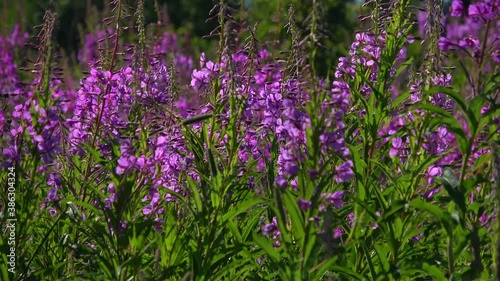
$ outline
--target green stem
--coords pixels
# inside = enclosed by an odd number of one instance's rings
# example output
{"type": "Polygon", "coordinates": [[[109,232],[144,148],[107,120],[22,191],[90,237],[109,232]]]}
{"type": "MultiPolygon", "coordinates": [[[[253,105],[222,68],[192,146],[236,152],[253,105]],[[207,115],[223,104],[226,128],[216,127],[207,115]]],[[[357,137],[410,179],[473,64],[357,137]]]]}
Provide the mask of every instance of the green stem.
{"type": "Polygon", "coordinates": [[[454,263],[453,244],[453,239],[452,234],[449,234],[448,239],[447,253],[448,257],[448,264],[449,272],[450,276],[452,276],[454,272],[454,263]]]}

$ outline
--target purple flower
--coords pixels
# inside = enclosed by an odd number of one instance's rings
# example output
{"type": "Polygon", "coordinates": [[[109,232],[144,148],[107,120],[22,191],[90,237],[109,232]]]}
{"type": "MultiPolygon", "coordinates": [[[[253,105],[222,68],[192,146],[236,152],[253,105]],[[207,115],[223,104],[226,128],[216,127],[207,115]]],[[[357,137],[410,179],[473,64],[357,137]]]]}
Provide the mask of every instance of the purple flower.
{"type": "Polygon", "coordinates": [[[162,218],[155,218],[154,221],[155,221],[154,228],[158,233],[162,234],[164,231],[165,220],[162,218]]]}
{"type": "Polygon", "coordinates": [[[129,161],[128,157],[121,156],[118,160],[118,165],[116,169],[116,173],[119,175],[123,174],[127,168],[129,168],[131,164],[129,161]]]}
{"type": "Polygon", "coordinates": [[[49,176],[49,180],[47,182],[48,185],[54,187],[60,187],[62,183],[62,182],[59,176],[53,173],[52,172],[49,176]]]}
{"type": "Polygon", "coordinates": [[[298,167],[297,164],[291,161],[286,161],[283,167],[283,168],[286,173],[291,176],[293,176],[297,175],[298,171],[298,167]]]}
{"type": "Polygon", "coordinates": [[[78,52],[78,59],[81,64],[86,65],[95,65],[100,55],[100,51],[106,43],[101,42],[106,40],[108,35],[110,35],[114,32],[110,29],[107,31],[99,30],[93,33],[87,34],[85,35],[84,46],[78,52]]]}
{"type": "Polygon", "coordinates": [[[353,167],[353,163],[350,159],[337,167],[335,177],[334,175],[334,180],[338,183],[345,182],[351,179],[354,174],[352,169],[353,167]]]}
{"type": "Polygon", "coordinates": [[[268,235],[275,234],[279,232],[278,227],[277,221],[276,217],[273,217],[272,222],[268,224],[265,224],[263,228],[263,233],[264,235],[268,235]]]}
{"type": "Polygon", "coordinates": [[[17,150],[17,146],[15,145],[10,146],[5,148],[3,148],[3,154],[7,159],[16,160],[16,161],[19,160],[19,155],[17,150]]]}
{"type": "Polygon", "coordinates": [[[177,39],[177,35],[166,32],[165,32],[160,39],[158,43],[158,44],[153,47],[153,53],[156,55],[164,55],[168,52],[173,52],[177,51],[177,47],[176,45],[178,40],[177,39]]]}
{"type": "Polygon", "coordinates": [[[437,188],[431,188],[427,190],[422,196],[423,199],[429,199],[433,197],[433,196],[439,192],[439,189],[437,188]]]}
{"type": "Polygon", "coordinates": [[[283,149],[280,149],[280,154],[278,160],[279,163],[283,171],[286,175],[287,176],[293,176],[297,175],[298,171],[297,159],[296,158],[290,150],[285,148],[281,148],[283,149]]]}
{"type": "Polygon", "coordinates": [[[222,66],[211,61],[205,61],[205,56],[206,55],[202,54],[200,60],[200,64],[202,68],[201,70],[193,70],[192,76],[191,85],[195,90],[203,89],[209,84],[211,79],[216,76],[222,66]]]}
{"type": "Polygon", "coordinates": [[[153,213],[154,211],[154,206],[153,204],[149,204],[144,207],[143,207],[142,211],[144,215],[148,215],[153,213]]]}
{"type": "Polygon", "coordinates": [[[493,61],[498,62],[496,63],[500,63],[500,49],[495,49],[492,53],[492,57],[493,61]]]}
{"type": "Polygon", "coordinates": [[[51,188],[48,193],[46,200],[50,202],[56,201],[58,198],[57,194],[58,192],[58,188],[55,186],[51,188]]]}
{"type": "MultiPolygon", "coordinates": [[[[343,132],[339,130],[338,130],[334,132],[326,132],[321,135],[320,136],[320,142],[324,145],[331,148],[336,151],[342,153],[340,154],[344,154],[343,151],[345,144],[343,136],[343,132]]],[[[347,155],[343,155],[341,156],[345,156],[347,155]]]]}
{"type": "Polygon", "coordinates": [[[298,199],[297,202],[297,203],[299,206],[299,207],[302,211],[306,211],[311,208],[312,204],[312,202],[307,200],[302,199],[298,199]]]}
{"type": "Polygon", "coordinates": [[[483,226],[484,227],[489,228],[491,224],[490,218],[487,212],[484,212],[479,219],[479,220],[483,226]]]}
{"type": "Polygon", "coordinates": [[[203,69],[199,71],[195,69],[193,72],[192,76],[191,85],[195,90],[199,90],[200,89],[209,83],[211,78],[210,77],[210,73],[208,70],[204,69],[203,69]]]}
{"type": "Polygon", "coordinates": [[[317,170],[312,170],[308,171],[308,172],[310,180],[315,181],[313,180],[317,180],[316,179],[319,174],[319,171],[317,170]]]}
{"type": "Polygon", "coordinates": [[[388,129],[387,133],[390,135],[394,135],[395,134],[401,129],[405,127],[405,119],[401,117],[397,116],[395,116],[390,122],[387,129],[388,129]]]}
{"type": "Polygon", "coordinates": [[[264,256],[261,256],[257,259],[257,263],[260,264],[263,262],[264,258],[264,256]]]}
{"type": "Polygon", "coordinates": [[[391,148],[389,152],[389,156],[392,158],[396,157],[399,155],[399,151],[402,147],[402,138],[400,137],[396,137],[392,139],[392,144],[391,148]]]}
{"type": "Polygon", "coordinates": [[[187,99],[185,97],[181,97],[175,104],[175,105],[179,111],[179,113],[182,118],[186,118],[188,117],[188,113],[187,108],[188,110],[189,106],[187,99]]]}
{"type": "Polygon", "coordinates": [[[416,243],[420,241],[421,237],[423,237],[424,232],[423,234],[423,232],[418,234],[417,235],[411,238],[412,242],[416,243]]]}
{"type": "Polygon", "coordinates": [[[345,234],[345,232],[343,228],[339,227],[335,229],[334,232],[333,237],[336,239],[340,238],[341,236],[345,234]]]}
{"type": "Polygon", "coordinates": [[[272,233],[278,229],[276,224],[271,223],[269,224],[264,225],[263,230],[264,235],[268,235],[272,233]]]}
{"type": "Polygon", "coordinates": [[[434,178],[441,175],[443,170],[441,167],[435,166],[430,166],[427,170],[428,184],[433,184],[434,182],[434,178]]]}
{"type": "Polygon", "coordinates": [[[461,16],[464,10],[464,6],[462,1],[460,0],[453,0],[452,4],[451,5],[451,16],[456,17],[457,17],[461,16]]]}
{"type": "Polygon", "coordinates": [[[453,45],[454,44],[445,37],[440,37],[438,44],[439,48],[443,51],[447,51],[452,50],[453,45]]]}
{"type": "Polygon", "coordinates": [[[480,19],[481,21],[492,20],[495,18],[494,5],[490,5],[486,3],[479,2],[474,4],[469,5],[468,13],[471,18],[476,20],[480,19]]]}
{"type": "Polygon", "coordinates": [[[276,183],[278,186],[278,187],[282,188],[286,188],[288,186],[288,182],[281,176],[277,176],[275,179],[276,183]]]}
{"type": "Polygon", "coordinates": [[[326,198],[334,208],[338,209],[345,205],[345,202],[343,201],[344,191],[342,190],[340,190],[326,196],[326,198]]]}
{"type": "Polygon", "coordinates": [[[478,39],[471,37],[473,36],[468,36],[459,41],[459,46],[462,47],[469,47],[475,49],[479,49],[480,45],[480,43],[478,39]]]}

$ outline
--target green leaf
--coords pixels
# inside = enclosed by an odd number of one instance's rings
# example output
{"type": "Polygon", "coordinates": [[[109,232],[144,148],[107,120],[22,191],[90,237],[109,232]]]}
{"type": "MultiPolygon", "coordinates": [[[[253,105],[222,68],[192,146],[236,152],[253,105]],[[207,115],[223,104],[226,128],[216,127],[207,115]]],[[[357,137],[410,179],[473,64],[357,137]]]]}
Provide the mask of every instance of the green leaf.
{"type": "Polygon", "coordinates": [[[79,201],[75,201],[63,199],[62,201],[63,205],[65,202],[70,208],[72,213],[78,215],[79,218],[83,220],[83,216],[79,210],[74,206],[77,205],[86,209],[87,209],[92,212],[98,216],[100,216],[101,213],[102,215],[102,211],[101,211],[95,207],[87,203],[79,201]]]}
{"type": "Polygon", "coordinates": [[[173,196],[181,202],[184,203],[186,202],[186,198],[177,192],[174,191],[168,188],[164,188],[162,191],[173,196]]]}
{"type": "Polygon", "coordinates": [[[211,149],[208,149],[209,167],[210,165],[211,172],[214,177],[218,175],[218,168],[214,157],[211,149]]]}
{"type": "Polygon", "coordinates": [[[243,227],[242,231],[242,235],[243,239],[247,240],[252,232],[258,225],[262,212],[264,212],[265,208],[256,208],[252,213],[250,216],[251,218],[246,221],[246,225],[243,227]]]}
{"type": "Polygon", "coordinates": [[[309,274],[311,274],[310,279],[311,280],[321,280],[321,279],[325,274],[325,272],[329,271],[332,266],[337,262],[337,257],[334,256],[328,260],[326,260],[315,266],[313,268],[309,270],[309,274]]]}
{"type": "Polygon", "coordinates": [[[196,209],[197,207],[197,212],[201,212],[203,208],[203,206],[199,191],[198,192],[198,188],[195,182],[189,177],[187,177],[188,186],[192,194],[192,198],[194,202],[196,209]]]}
{"type": "Polygon", "coordinates": [[[338,272],[348,277],[350,281],[351,280],[369,280],[351,269],[340,266],[332,266],[331,269],[334,272],[338,272]]]}
{"type": "Polygon", "coordinates": [[[223,223],[227,221],[232,219],[242,213],[247,211],[250,208],[262,202],[262,198],[254,198],[241,202],[237,203],[234,209],[233,207],[229,213],[224,214],[222,221],[223,223]]]}
{"type": "Polygon", "coordinates": [[[412,109],[417,110],[419,109],[424,110],[441,115],[441,116],[453,119],[454,117],[453,115],[444,109],[440,107],[434,105],[428,104],[417,104],[413,106],[412,105],[412,109]]]}
{"type": "Polygon", "coordinates": [[[100,152],[95,149],[89,144],[84,142],[82,144],[94,159],[95,160],[100,164],[105,164],[109,161],[106,160],[102,157],[101,156],[100,152]]]}
{"type": "Polygon", "coordinates": [[[487,153],[482,155],[475,161],[474,166],[473,172],[476,173],[481,169],[484,168],[486,162],[491,160],[492,159],[492,155],[491,153],[487,153]]]}
{"type": "Polygon", "coordinates": [[[243,238],[240,231],[239,230],[237,226],[233,221],[230,220],[226,222],[226,226],[231,232],[240,244],[241,243],[243,242],[243,238]]]}
{"type": "Polygon", "coordinates": [[[392,103],[390,110],[391,111],[395,109],[402,103],[405,101],[407,101],[410,96],[411,96],[411,92],[409,91],[399,95],[392,103]]]}
{"type": "Polygon", "coordinates": [[[400,213],[401,210],[405,207],[406,203],[405,201],[401,200],[396,200],[392,202],[388,210],[385,210],[381,217],[377,220],[380,222],[389,220],[394,214],[400,213]]]}
{"type": "Polygon", "coordinates": [[[290,217],[292,224],[293,233],[298,241],[300,246],[303,247],[303,241],[305,234],[305,226],[303,220],[303,216],[296,201],[294,197],[288,189],[283,194],[283,201],[285,205],[287,211],[290,217]]]}
{"type": "Polygon", "coordinates": [[[448,280],[443,272],[437,267],[433,265],[429,265],[428,263],[424,263],[422,266],[422,270],[427,273],[435,279],[433,280],[440,281],[446,281],[448,280]]]}
{"type": "Polygon", "coordinates": [[[469,104],[469,113],[472,120],[470,120],[473,126],[474,127],[470,129],[475,131],[479,129],[478,127],[478,123],[481,117],[481,112],[484,102],[484,97],[480,95],[478,95],[471,100],[469,104]]]}
{"type": "Polygon", "coordinates": [[[414,59],[414,57],[412,57],[409,59],[400,66],[396,71],[395,76],[394,74],[393,79],[395,79],[407,68],[413,63],[414,59]]]}
{"type": "MultiPolygon", "coordinates": [[[[451,168],[445,167],[443,171],[443,176],[436,178],[441,181],[451,198],[459,207],[462,212],[462,216],[466,212],[465,194],[461,189],[459,185],[459,180],[453,172],[451,168]]],[[[461,217],[461,222],[463,219],[461,217]]]]}
{"type": "Polygon", "coordinates": [[[288,224],[287,219],[287,214],[286,214],[284,209],[285,205],[283,201],[282,193],[282,189],[276,189],[273,195],[274,195],[275,202],[275,206],[270,206],[270,207],[276,216],[278,225],[281,232],[282,239],[285,243],[285,247],[288,248],[288,247],[292,242],[292,238],[290,232],[288,231],[287,224],[288,224]]]}
{"type": "Polygon", "coordinates": [[[254,232],[253,235],[253,239],[256,244],[260,246],[272,261],[278,264],[280,263],[281,258],[279,253],[278,250],[274,249],[271,242],[269,241],[264,237],[254,232]]]}
{"type": "Polygon", "coordinates": [[[451,235],[450,228],[449,228],[451,220],[452,220],[450,215],[446,213],[437,206],[433,204],[424,201],[418,198],[418,199],[411,200],[410,205],[415,208],[426,212],[432,215],[445,226],[445,230],[447,231],[448,235],[451,235]]]}
{"type": "MultiPolygon", "coordinates": [[[[462,96],[461,96],[459,92],[451,88],[444,87],[440,86],[434,86],[429,89],[428,93],[430,94],[439,93],[443,93],[447,95],[454,100],[456,104],[460,107],[467,117],[467,121],[469,128],[471,132],[476,132],[478,124],[478,118],[475,117],[477,113],[475,113],[469,109],[469,107],[462,96]]],[[[478,103],[481,103],[480,97],[476,97],[474,103],[474,108],[478,107],[478,103]]]]}
{"type": "Polygon", "coordinates": [[[372,246],[374,246],[375,252],[379,260],[384,272],[389,272],[390,268],[390,266],[387,256],[389,252],[390,247],[383,247],[383,246],[376,243],[372,246]]]}
{"type": "Polygon", "coordinates": [[[367,192],[362,180],[361,180],[364,174],[364,163],[361,159],[360,154],[359,155],[360,148],[347,144],[353,158],[353,163],[356,180],[357,193],[360,200],[364,200],[366,197],[367,192]]]}
{"type": "Polygon", "coordinates": [[[437,179],[440,179],[447,189],[450,189],[454,191],[458,191],[459,187],[459,181],[456,175],[454,174],[452,169],[448,167],[445,167],[444,169],[441,177],[437,177],[437,179]]]}

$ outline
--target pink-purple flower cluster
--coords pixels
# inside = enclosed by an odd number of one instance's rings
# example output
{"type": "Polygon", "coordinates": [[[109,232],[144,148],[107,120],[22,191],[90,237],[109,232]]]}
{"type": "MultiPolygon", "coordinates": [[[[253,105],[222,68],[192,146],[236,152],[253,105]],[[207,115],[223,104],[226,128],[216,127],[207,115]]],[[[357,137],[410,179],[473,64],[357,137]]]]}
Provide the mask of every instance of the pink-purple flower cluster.
{"type": "Polygon", "coordinates": [[[495,62],[500,62],[500,41],[497,39],[500,38],[500,16],[500,5],[498,0],[492,0],[478,1],[469,5],[467,10],[461,0],[453,0],[450,13],[452,17],[459,18],[443,23],[447,33],[439,39],[439,48],[444,51],[459,50],[463,51],[468,56],[481,63],[485,61],[485,57],[489,57],[495,62]]]}
{"type": "Polygon", "coordinates": [[[103,30],[98,30],[92,33],[86,33],[82,39],[83,43],[83,48],[79,49],[77,58],[80,63],[87,66],[95,66],[108,49],[111,48],[112,36],[113,32],[112,28],[105,31],[103,30]]]}
{"type": "Polygon", "coordinates": [[[0,95],[10,95],[19,94],[19,80],[17,71],[17,67],[15,61],[16,52],[23,49],[25,43],[27,43],[28,37],[28,33],[21,33],[18,25],[16,25],[10,36],[4,37],[0,37],[0,65],[2,66],[0,69],[0,95]]]}
{"type": "MultiPolygon", "coordinates": [[[[233,79],[237,90],[236,95],[243,100],[244,106],[242,120],[246,127],[239,155],[241,161],[246,162],[251,158],[258,162],[257,167],[262,170],[266,168],[265,162],[271,161],[270,156],[271,145],[274,137],[280,147],[277,162],[277,171],[276,184],[283,188],[289,186],[296,187],[296,177],[302,161],[307,154],[306,143],[306,129],[311,126],[309,117],[305,110],[306,103],[311,99],[309,93],[302,88],[300,82],[294,79],[287,79],[283,76],[284,71],[271,59],[266,51],[260,51],[253,62],[243,53],[232,54],[232,60],[233,66],[237,74],[233,79]],[[251,63],[255,64],[255,72],[250,78],[244,68],[251,63]]],[[[332,153],[346,160],[337,167],[333,179],[337,182],[343,182],[349,180],[352,176],[352,162],[347,160],[348,150],[345,145],[343,115],[347,108],[347,102],[345,93],[332,92],[330,99],[322,105],[322,110],[327,113],[326,126],[327,130],[321,136],[322,149],[324,157],[331,157],[332,153]]],[[[193,70],[191,85],[195,90],[207,90],[211,85],[213,78],[222,80],[221,98],[225,98],[230,91],[226,82],[231,78],[227,69],[228,59],[224,57],[221,63],[208,62],[203,53],[200,59],[201,70],[193,70]]]]}

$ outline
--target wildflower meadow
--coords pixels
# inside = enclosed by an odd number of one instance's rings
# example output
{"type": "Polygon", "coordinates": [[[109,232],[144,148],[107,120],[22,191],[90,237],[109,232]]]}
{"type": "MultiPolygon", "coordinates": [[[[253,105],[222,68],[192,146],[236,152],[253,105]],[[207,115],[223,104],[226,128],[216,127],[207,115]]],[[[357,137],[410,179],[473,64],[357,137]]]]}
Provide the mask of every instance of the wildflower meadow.
{"type": "MultiPolygon", "coordinates": [[[[500,206],[500,0],[369,0],[348,6],[356,10],[358,30],[341,34],[322,19],[328,0],[310,0],[306,17],[291,1],[269,0],[269,8],[279,2],[277,14],[264,32],[244,1],[216,0],[206,20],[216,28],[198,41],[199,51],[189,51],[185,33],[168,31],[165,25],[146,23],[147,12],[157,1],[104,0],[106,12],[96,13],[81,30],[81,43],[72,63],[61,49],[55,36],[61,27],[56,1],[46,9],[40,24],[28,33],[17,23],[0,33],[0,280],[303,280],[500,280],[500,223],[497,217],[500,206]],[[340,57],[329,56],[332,45],[340,57]]],[[[159,23],[162,11],[155,5],[159,23]]]]}

